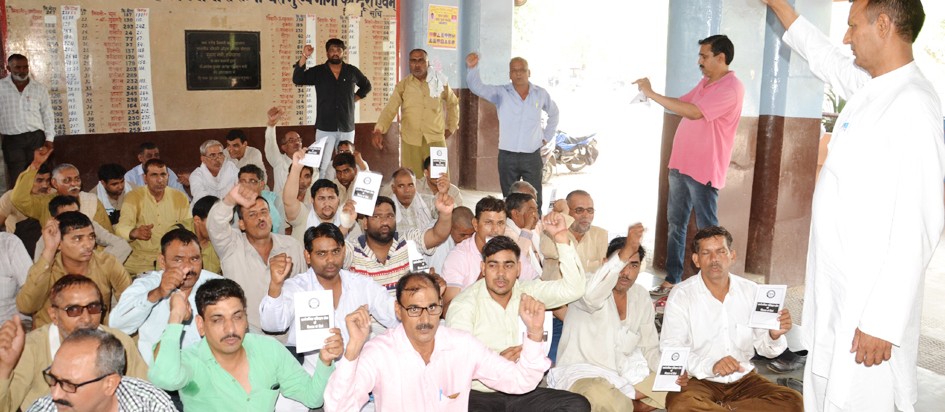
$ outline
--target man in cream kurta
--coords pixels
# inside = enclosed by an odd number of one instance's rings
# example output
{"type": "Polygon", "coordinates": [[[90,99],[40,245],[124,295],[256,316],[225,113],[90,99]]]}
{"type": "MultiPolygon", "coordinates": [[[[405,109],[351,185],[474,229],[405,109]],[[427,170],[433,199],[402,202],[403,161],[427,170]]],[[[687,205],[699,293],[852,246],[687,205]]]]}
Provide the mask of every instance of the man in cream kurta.
{"type": "Polygon", "coordinates": [[[785,27],[784,41],[810,64],[811,71],[849,101],[836,122],[827,157],[814,192],[803,318],[806,345],[810,351],[805,371],[805,410],[814,411],[898,409],[911,412],[917,399],[916,367],[924,274],[943,228],[943,180],[945,168],[941,106],[934,90],[912,59],[912,45],[921,27],[921,19],[907,20],[905,14],[922,15],[922,6],[918,0],[892,0],[885,6],[859,0],[852,2],[845,42],[851,45],[855,58],[847,57],[784,0],[765,0],[785,27]]]}

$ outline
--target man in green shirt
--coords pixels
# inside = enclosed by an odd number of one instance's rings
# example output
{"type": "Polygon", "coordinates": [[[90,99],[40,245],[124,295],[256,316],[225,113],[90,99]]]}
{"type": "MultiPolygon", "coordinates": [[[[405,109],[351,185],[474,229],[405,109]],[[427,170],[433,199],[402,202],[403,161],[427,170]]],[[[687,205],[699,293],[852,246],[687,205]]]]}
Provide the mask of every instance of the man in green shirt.
{"type": "Polygon", "coordinates": [[[272,411],[280,393],[311,408],[321,407],[323,395],[329,376],[334,369],[332,361],[342,355],[343,347],[339,329],[335,328],[323,347],[313,377],[309,375],[281,343],[271,337],[246,333],[248,326],[245,294],[237,283],[228,279],[213,279],[198,288],[195,299],[198,313],[196,319],[198,332],[205,338],[182,352],[180,345],[183,322],[189,322],[192,315],[187,298],[178,291],[171,294],[169,324],[162,337],[156,359],[149,372],[148,379],[158,387],[169,391],[178,390],[186,410],[272,411]]]}

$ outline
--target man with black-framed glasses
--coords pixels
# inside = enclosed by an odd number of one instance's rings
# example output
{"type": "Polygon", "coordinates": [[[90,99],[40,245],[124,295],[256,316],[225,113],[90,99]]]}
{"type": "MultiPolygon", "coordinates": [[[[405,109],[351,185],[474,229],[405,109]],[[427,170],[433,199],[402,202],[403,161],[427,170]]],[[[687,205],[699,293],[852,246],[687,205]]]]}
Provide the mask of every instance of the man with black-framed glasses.
{"type": "Polygon", "coordinates": [[[411,272],[400,278],[396,286],[396,313],[402,324],[366,342],[371,330],[370,314],[365,306],[346,316],[345,322],[349,333],[349,340],[342,360],[338,362],[325,390],[325,412],[359,410],[368,399],[368,393],[373,392],[377,410],[437,410],[466,411],[472,380],[478,379],[508,393],[523,393],[535,388],[550,364],[541,345],[544,304],[526,295],[522,296],[518,312],[528,331],[519,361],[512,362],[494,352],[468,333],[440,325],[439,317],[442,312],[442,298],[437,278],[424,272],[411,272]]]}
{"type": "Polygon", "coordinates": [[[64,341],[51,366],[42,371],[44,380],[51,393],[36,401],[27,411],[32,412],[48,412],[57,411],[62,407],[78,412],[94,411],[157,412],[166,412],[177,411],[166,393],[144,380],[122,375],[126,365],[123,343],[117,338],[105,331],[91,329],[77,331],[64,341]]]}
{"type": "Polygon", "coordinates": [[[100,325],[102,318],[107,309],[97,285],[90,278],[80,275],[65,275],[54,284],[50,293],[51,306],[46,310],[53,322],[26,334],[17,316],[0,326],[0,410],[27,409],[35,400],[49,393],[49,386],[45,383],[42,371],[53,362],[53,358],[62,348],[63,341],[79,330],[98,329],[112,334],[122,343],[127,359],[127,375],[143,379],[147,377],[147,365],[141,357],[133,340],[127,335],[118,330],[100,325]]]}

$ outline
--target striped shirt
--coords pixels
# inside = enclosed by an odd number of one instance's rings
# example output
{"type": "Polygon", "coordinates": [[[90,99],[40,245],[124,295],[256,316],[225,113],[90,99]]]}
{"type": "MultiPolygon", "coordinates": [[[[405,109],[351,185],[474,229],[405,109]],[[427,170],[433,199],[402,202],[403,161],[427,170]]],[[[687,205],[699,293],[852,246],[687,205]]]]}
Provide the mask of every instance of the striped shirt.
{"type": "MultiPolygon", "coordinates": [[[[145,380],[123,376],[115,394],[117,398],[120,412],[178,412],[168,394],[145,380]]],[[[51,395],[47,395],[37,400],[28,410],[28,412],[57,412],[57,406],[53,401],[51,395]]]]}
{"type": "Polygon", "coordinates": [[[410,272],[410,268],[408,255],[407,240],[413,240],[422,254],[431,255],[435,249],[428,249],[424,241],[425,230],[414,229],[407,231],[403,236],[398,232],[394,233],[393,239],[385,262],[380,262],[372,250],[367,244],[366,234],[358,237],[356,242],[347,241],[350,259],[346,258],[346,263],[350,262],[347,268],[350,272],[370,277],[376,282],[387,289],[389,293],[394,294],[397,283],[402,276],[410,272]]]}

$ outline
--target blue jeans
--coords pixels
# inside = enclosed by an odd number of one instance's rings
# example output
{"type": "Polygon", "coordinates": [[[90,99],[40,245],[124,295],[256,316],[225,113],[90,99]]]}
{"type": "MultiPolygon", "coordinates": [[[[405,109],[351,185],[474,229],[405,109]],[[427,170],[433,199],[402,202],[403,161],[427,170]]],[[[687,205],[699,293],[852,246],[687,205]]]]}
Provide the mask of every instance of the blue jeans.
{"type": "Polygon", "coordinates": [[[696,224],[699,229],[709,226],[718,226],[717,211],[718,189],[714,188],[710,184],[701,184],[689,176],[681,173],[676,169],[669,169],[669,195],[667,207],[668,232],[667,241],[667,256],[665,265],[667,273],[666,282],[675,284],[681,281],[684,265],[687,232],[691,211],[696,213],[696,224]]]}

